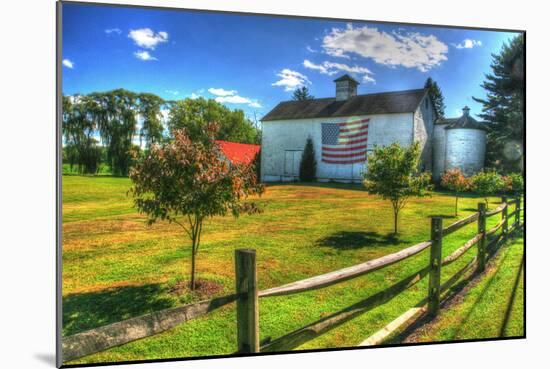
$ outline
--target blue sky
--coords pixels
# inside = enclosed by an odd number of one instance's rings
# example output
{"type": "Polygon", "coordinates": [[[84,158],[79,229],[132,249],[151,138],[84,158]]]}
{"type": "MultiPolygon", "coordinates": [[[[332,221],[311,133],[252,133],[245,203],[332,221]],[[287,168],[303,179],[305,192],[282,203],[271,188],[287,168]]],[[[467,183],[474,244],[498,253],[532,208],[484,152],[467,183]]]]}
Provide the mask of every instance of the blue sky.
{"type": "Polygon", "coordinates": [[[358,94],[420,88],[429,75],[438,82],[443,91],[447,107],[446,115],[450,117],[459,115],[464,105],[470,105],[473,114],[479,113],[481,106],[472,100],[470,96],[485,97],[485,91],[479,86],[490,71],[491,54],[499,51],[504,42],[514,37],[514,33],[429,27],[406,26],[368,22],[348,22],[277,17],[85,5],[64,3],[63,8],[63,93],[67,95],[124,88],[137,92],[151,92],[169,100],[200,96],[214,98],[232,108],[243,109],[249,117],[262,117],[280,101],[289,100],[293,89],[305,84],[315,97],[334,97],[333,80],[344,73],[352,74],[360,83],[358,94]]]}

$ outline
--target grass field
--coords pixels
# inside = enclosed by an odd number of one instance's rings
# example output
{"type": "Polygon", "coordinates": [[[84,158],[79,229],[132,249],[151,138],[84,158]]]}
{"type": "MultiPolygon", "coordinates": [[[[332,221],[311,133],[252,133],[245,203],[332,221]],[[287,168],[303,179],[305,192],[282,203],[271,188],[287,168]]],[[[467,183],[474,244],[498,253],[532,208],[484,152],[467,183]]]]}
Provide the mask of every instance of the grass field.
{"type": "MultiPolygon", "coordinates": [[[[517,238],[502,247],[498,254],[487,266],[486,272],[481,276],[468,281],[466,292],[459,292],[444,304],[440,314],[435,320],[421,327],[404,339],[405,342],[428,342],[448,340],[458,340],[516,336],[524,335],[524,259],[523,238],[517,238]]],[[[392,343],[403,342],[402,338],[397,337],[392,343]]]]}
{"type": "MultiPolygon", "coordinates": [[[[392,238],[392,215],[389,203],[366,193],[358,186],[330,184],[324,185],[269,185],[260,202],[265,211],[259,215],[210,219],[205,224],[198,259],[198,278],[211,282],[213,295],[232,293],[234,289],[234,249],[253,248],[257,250],[259,288],[264,289],[373,259],[429,239],[430,216],[445,216],[444,225],[454,221],[454,196],[435,192],[431,198],[413,199],[400,215],[400,235],[392,238]]],[[[188,277],[190,258],[189,242],[178,226],[160,223],[147,227],[143,216],[137,214],[127,193],[131,182],[127,179],[104,176],[95,177],[63,176],[63,334],[68,335],[157,310],[202,299],[211,295],[183,291],[178,288],[188,277]]],[[[413,258],[360,278],[320,290],[284,297],[274,297],[260,300],[260,339],[276,338],[362,300],[411,274],[427,264],[428,252],[423,252],[413,258]]],[[[72,363],[151,359],[229,354],[236,350],[236,331],[234,303],[208,315],[156,336],[134,342],[77,360],[72,363]]],[[[299,347],[303,349],[354,346],[414,305],[427,295],[427,277],[421,282],[389,302],[299,347]]],[[[447,255],[477,232],[475,222],[445,239],[443,253],[447,255]]],[[[459,218],[474,213],[481,198],[470,197],[460,200],[459,218]]],[[[442,281],[470,260],[466,256],[442,270],[442,281]]],[[[469,336],[477,336],[478,326],[468,327],[469,336]]],[[[498,216],[488,219],[488,227],[499,221],[498,216]]],[[[449,337],[435,334],[429,339],[440,340],[449,337]]],[[[474,256],[474,247],[467,255],[474,256]]]]}

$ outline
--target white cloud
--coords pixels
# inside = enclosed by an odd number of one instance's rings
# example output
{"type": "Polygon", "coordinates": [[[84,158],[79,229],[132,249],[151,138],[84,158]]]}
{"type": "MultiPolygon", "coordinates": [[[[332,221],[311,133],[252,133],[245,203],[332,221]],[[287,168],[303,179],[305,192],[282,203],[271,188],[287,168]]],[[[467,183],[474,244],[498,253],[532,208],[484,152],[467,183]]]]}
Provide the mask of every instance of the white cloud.
{"type": "Polygon", "coordinates": [[[208,91],[210,93],[217,96],[229,96],[234,95],[238,92],[235,90],[225,90],[222,88],[209,88],[208,91]]]}
{"type": "Polygon", "coordinates": [[[285,68],[275,75],[281,78],[281,79],[273,83],[272,82],[272,86],[277,86],[284,87],[286,92],[292,91],[299,87],[304,86],[311,83],[307,77],[299,72],[295,71],[285,68]]]}
{"type": "Polygon", "coordinates": [[[321,74],[325,74],[330,76],[334,75],[343,71],[348,73],[360,75],[362,78],[363,82],[375,82],[375,79],[372,77],[373,73],[367,68],[356,65],[352,66],[342,63],[338,63],[326,61],[320,64],[316,64],[306,59],[303,63],[304,67],[309,69],[318,70],[321,74]]]}
{"type": "Polygon", "coordinates": [[[162,31],[156,33],[149,28],[140,28],[142,29],[130,30],[128,37],[134,41],[136,45],[147,49],[154,50],[159,43],[163,43],[168,41],[168,34],[162,31]]]}
{"type": "Polygon", "coordinates": [[[193,100],[200,98],[201,97],[203,97],[201,95],[194,92],[188,97],[193,100]]]}
{"type": "Polygon", "coordinates": [[[175,95],[173,96],[179,95],[179,91],[175,90],[165,90],[165,92],[170,94],[175,95]]]}
{"type": "Polygon", "coordinates": [[[470,39],[464,39],[461,43],[457,44],[453,44],[454,47],[458,49],[470,49],[476,47],[482,46],[482,42],[478,40],[470,39]]]}
{"type": "Polygon", "coordinates": [[[144,50],[142,50],[134,52],[135,57],[141,60],[146,61],[154,61],[158,60],[158,59],[152,56],[149,52],[144,50]]]}
{"type": "Polygon", "coordinates": [[[211,94],[216,96],[214,100],[220,103],[242,104],[246,104],[251,107],[260,108],[261,104],[256,100],[241,96],[237,95],[238,91],[234,90],[226,90],[222,88],[209,88],[208,91],[211,94]]]}
{"type": "Polygon", "coordinates": [[[312,53],[316,53],[319,51],[314,49],[310,46],[308,44],[306,48],[307,50],[308,51],[312,53]]]}
{"type": "Polygon", "coordinates": [[[123,33],[122,32],[119,28],[112,28],[110,29],[105,29],[105,33],[108,34],[114,33],[119,34],[123,33]]]}
{"type": "Polygon", "coordinates": [[[74,62],[68,59],[63,59],[62,62],[63,66],[68,67],[66,68],[73,69],[74,67],[74,62]]]}
{"type": "Polygon", "coordinates": [[[447,59],[448,46],[433,35],[426,35],[416,32],[395,31],[391,33],[380,31],[376,28],[371,28],[367,26],[355,28],[349,23],[346,28],[333,28],[323,39],[322,47],[327,54],[336,57],[349,58],[353,54],[370,59],[379,64],[383,64],[391,67],[402,66],[408,68],[416,68],[424,73],[447,59]]]}

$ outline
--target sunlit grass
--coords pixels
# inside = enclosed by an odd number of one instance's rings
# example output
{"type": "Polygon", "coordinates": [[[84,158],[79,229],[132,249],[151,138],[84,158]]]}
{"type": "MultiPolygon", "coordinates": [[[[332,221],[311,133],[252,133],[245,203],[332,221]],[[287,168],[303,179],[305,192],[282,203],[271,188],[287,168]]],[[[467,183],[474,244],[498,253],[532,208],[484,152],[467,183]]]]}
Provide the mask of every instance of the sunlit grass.
{"type": "MultiPolygon", "coordinates": [[[[240,248],[255,248],[257,252],[259,286],[264,289],[370,260],[399,250],[429,238],[431,216],[445,216],[444,224],[454,223],[454,196],[435,192],[431,198],[413,199],[400,215],[400,235],[392,238],[392,214],[390,204],[378,197],[370,196],[358,186],[335,184],[313,185],[287,184],[268,186],[265,195],[259,199],[264,211],[259,215],[210,219],[206,221],[198,258],[198,278],[218,282],[222,287],[218,294],[232,293],[234,289],[234,250],[240,248]]],[[[68,335],[138,315],[199,299],[191,294],[177,296],[169,291],[179,281],[187,279],[190,267],[190,245],[182,230],[176,224],[158,223],[150,227],[146,225],[144,216],[137,214],[127,193],[131,184],[128,179],[103,176],[98,177],[63,176],[63,267],[64,334],[68,335]]],[[[267,298],[260,301],[260,326],[261,339],[278,337],[355,303],[385,288],[426,265],[429,252],[423,252],[413,258],[363,277],[324,289],[292,296],[267,298]]],[[[230,305],[211,314],[182,325],[160,335],[138,341],[81,359],[75,362],[93,362],[229,354],[236,350],[235,306],[230,305]]],[[[300,349],[354,346],[425,297],[427,290],[427,278],[393,300],[303,345],[300,349]]],[[[473,236],[478,226],[474,223],[445,239],[444,256],[473,236]]],[[[470,197],[460,200],[459,218],[472,214],[483,199],[470,197]]],[[[464,258],[443,270],[444,280],[476,254],[472,248],[464,258]]],[[[488,220],[488,227],[500,220],[497,216],[488,220]]]]}

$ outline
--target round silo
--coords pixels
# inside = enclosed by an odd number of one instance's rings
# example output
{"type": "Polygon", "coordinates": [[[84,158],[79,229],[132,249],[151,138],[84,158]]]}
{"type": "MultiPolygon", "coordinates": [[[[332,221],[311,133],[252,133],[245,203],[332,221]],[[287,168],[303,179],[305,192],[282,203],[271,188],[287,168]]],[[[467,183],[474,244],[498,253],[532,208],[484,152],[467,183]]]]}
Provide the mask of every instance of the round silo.
{"type": "Polygon", "coordinates": [[[445,127],[446,134],[445,155],[445,170],[458,168],[467,175],[472,175],[482,170],[484,166],[486,142],[486,127],[469,115],[470,108],[466,107],[463,110],[463,115],[454,122],[445,127]]]}

